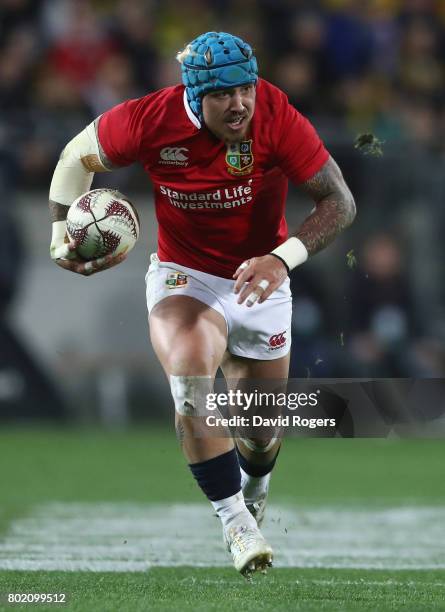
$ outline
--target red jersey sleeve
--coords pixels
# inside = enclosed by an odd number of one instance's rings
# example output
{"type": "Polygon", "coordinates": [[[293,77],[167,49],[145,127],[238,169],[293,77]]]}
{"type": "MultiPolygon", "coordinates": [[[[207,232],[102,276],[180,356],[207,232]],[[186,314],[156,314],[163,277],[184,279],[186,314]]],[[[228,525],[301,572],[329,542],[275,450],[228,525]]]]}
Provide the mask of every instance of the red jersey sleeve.
{"type": "Polygon", "coordinates": [[[311,123],[292,106],[286,99],[284,104],[280,134],[277,147],[278,164],[289,179],[298,184],[307,180],[317,173],[329,158],[329,153],[311,123]]]}
{"type": "Polygon", "coordinates": [[[126,166],[138,160],[143,130],[143,98],[126,101],[112,108],[104,113],[99,119],[98,134],[99,141],[105,153],[114,166],[126,166]]]}

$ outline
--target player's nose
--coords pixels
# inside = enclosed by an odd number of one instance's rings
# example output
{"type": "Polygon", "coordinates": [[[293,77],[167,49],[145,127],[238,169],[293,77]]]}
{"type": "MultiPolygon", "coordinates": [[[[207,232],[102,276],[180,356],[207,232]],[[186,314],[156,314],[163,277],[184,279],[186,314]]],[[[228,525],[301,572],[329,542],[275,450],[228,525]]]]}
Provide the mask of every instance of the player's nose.
{"type": "Polygon", "coordinates": [[[231,101],[230,110],[238,112],[242,112],[244,110],[243,99],[241,94],[239,91],[235,91],[231,97],[231,101]]]}

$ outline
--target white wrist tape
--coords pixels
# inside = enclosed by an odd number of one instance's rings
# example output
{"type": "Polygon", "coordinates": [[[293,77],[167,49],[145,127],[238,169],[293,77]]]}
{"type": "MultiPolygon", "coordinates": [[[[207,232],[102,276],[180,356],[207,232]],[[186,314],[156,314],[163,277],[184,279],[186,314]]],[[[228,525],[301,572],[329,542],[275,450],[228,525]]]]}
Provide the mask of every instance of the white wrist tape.
{"type": "Polygon", "coordinates": [[[52,231],[51,244],[58,246],[64,243],[64,241],[66,230],[66,223],[65,219],[60,221],[54,221],[52,224],[52,231]]]}
{"type": "Polygon", "coordinates": [[[270,252],[272,252],[285,261],[290,271],[305,262],[308,258],[308,252],[302,241],[295,237],[291,237],[285,242],[270,252]]]}
{"type": "Polygon", "coordinates": [[[56,221],[52,223],[52,232],[50,250],[50,254],[52,259],[66,258],[69,255],[68,244],[65,243],[66,223],[65,219],[60,221],[56,221]]]}
{"type": "Polygon", "coordinates": [[[86,169],[81,160],[91,155],[96,156],[102,170],[106,171],[107,169],[100,160],[100,151],[94,121],[81,132],[68,143],[62,153],[54,172],[51,184],[49,198],[53,201],[68,206],[77,198],[84,193],[90,190],[94,174],[86,169]]]}

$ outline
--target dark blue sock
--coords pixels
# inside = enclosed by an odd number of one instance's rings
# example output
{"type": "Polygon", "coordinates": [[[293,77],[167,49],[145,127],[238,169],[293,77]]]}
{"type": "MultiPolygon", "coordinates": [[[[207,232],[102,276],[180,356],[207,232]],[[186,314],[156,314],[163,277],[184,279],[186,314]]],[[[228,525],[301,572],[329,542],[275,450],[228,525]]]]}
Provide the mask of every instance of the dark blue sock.
{"type": "Polygon", "coordinates": [[[210,501],[215,501],[229,497],[238,493],[241,489],[241,477],[237,455],[235,449],[208,460],[200,463],[189,464],[190,469],[199,486],[210,501]]]}
{"type": "Polygon", "coordinates": [[[281,446],[280,446],[273,460],[268,463],[264,465],[260,465],[249,462],[241,453],[236,447],[239,463],[244,472],[251,476],[256,477],[261,477],[266,475],[272,471],[279,453],[281,446]]]}

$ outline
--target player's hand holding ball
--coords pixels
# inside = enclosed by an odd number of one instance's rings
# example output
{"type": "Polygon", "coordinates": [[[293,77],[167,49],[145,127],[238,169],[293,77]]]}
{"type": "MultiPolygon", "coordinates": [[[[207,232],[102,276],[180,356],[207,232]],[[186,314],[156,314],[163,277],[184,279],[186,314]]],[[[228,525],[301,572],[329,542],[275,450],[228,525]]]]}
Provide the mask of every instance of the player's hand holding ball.
{"type": "Polygon", "coordinates": [[[283,283],[287,276],[288,272],[287,268],[281,260],[273,255],[268,254],[264,256],[251,258],[240,265],[233,276],[236,281],[234,287],[234,293],[239,294],[238,303],[242,304],[245,300],[248,307],[253,306],[256,302],[262,303],[283,283]]]}
{"type": "Polygon", "coordinates": [[[82,195],[73,202],[69,209],[66,222],[60,221],[53,224],[53,235],[50,250],[52,259],[60,266],[73,272],[87,276],[112,267],[120,263],[125,259],[127,254],[134,246],[139,236],[139,221],[137,213],[132,204],[119,191],[108,189],[95,189],[82,195]]]}

